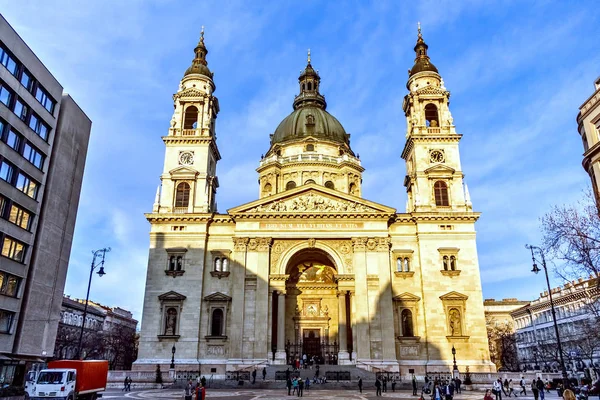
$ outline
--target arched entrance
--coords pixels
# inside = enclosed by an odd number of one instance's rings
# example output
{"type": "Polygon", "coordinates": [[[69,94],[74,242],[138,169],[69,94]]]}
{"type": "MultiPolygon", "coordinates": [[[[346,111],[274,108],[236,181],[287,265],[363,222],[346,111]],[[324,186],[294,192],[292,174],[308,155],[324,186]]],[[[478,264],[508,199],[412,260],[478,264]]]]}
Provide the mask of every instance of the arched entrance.
{"type": "Polygon", "coordinates": [[[286,282],[286,318],[285,322],[286,354],[288,364],[301,359],[306,355],[307,362],[323,364],[336,364],[338,357],[338,328],[339,324],[337,270],[334,260],[328,253],[323,250],[315,248],[307,248],[299,251],[291,257],[286,268],[286,273],[290,276],[286,282]]]}

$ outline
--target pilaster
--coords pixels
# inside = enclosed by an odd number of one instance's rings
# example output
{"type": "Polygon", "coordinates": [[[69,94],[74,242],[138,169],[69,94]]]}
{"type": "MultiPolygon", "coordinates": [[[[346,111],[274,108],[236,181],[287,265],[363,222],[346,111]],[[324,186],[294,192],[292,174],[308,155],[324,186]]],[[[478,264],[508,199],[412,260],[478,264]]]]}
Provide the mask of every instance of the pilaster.
{"type": "Polygon", "coordinates": [[[356,301],[355,315],[356,321],[356,333],[357,339],[355,343],[357,355],[357,360],[371,360],[370,349],[369,310],[369,302],[367,282],[366,257],[366,248],[367,238],[361,237],[352,238],[352,242],[354,255],[355,291],[359,301],[356,301]]]}
{"type": "Polygon", "coordinates": [[[245,305],[245,286],[246,264],[246,250],[249,239],[240,237],[233,237],[234,249],[232,256],[231,274],[230,276],[232,288],[232,304],[231,319],[232,319],[230,339],[230,363],[239,363],[242,359],[242,339],[244,323],[245,305]]]}

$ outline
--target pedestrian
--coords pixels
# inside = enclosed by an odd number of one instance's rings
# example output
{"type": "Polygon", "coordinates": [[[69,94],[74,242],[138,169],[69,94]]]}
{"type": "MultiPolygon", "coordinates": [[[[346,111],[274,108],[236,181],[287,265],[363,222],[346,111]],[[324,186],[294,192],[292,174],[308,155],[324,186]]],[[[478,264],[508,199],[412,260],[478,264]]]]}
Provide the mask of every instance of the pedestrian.
{"type": "Polygon", "coordinates": [[[318,379],[320,371],[320,366],[318,365],[316,365],[316,368],[315,377],[317,377],[318,379]]]}
{"type": "Polygon", "coordinates": [[[576,399],[575,395],[571,389],[565,389],[563,393],[563,399],[566,400],[576,400],[576,399]]]}
{"type": "Polygon", "coordinates": [[[546,379],[545,386],[547,394],[548,393],[550,393],[551,385],[547,377],[546,379]]]}
{"type": "Polygon", "coordinates": [[[417,382],[416,377],[413,373],[412,381],[413,395],[417,395],[417,382]]]}
{"type": "Polygon", "coordinates": [[[508,382],[508,394],[510,398],[514,393],[515,398],[516,396],[517,398],[517,394],[513,392],[515,391],[514,390],[512,386],[512,380],[511,378],[508,382]]]}
{"type": "Polygon", "coordinates": [[[300,377],[298,381],[298,397],[303,397],[304,382],[301,377],[300,377]]]}
{"type": "Polygon", "coordinates": [[[200,384],[202,387],[206,387],[206,380],[205,376],[201,376],[203,377],[200,380],[200,384]]]}
{"type": "Polygon", "coordinates": [[[447,380],[445,387],[444,385],[444,390],[445,400],[453,400],[454,390],[454,386],[452,382],[448,382],[447,380]]]}
{"type": "Polygon", "coordinates": [[[288,377],[286,381],[286,386],[288,390],[288,396],[291,395],[292,383],[292,381],[290,377],[288,377]]]}
{"type": "Polygon", "coordinates": [[[383,392],[387,392],[387,378],[384,376],[382,379],[382,388],[383,392]]]}
{"type": "Polygon", "coordinates": [[[131,391],[131,386],[132,380],[128,375],[127,380],[127,390],[125,391],[131,391]]]}
{"type": "Polygon", "coordinates": [[[302,357],[303,361],[304,369],[308,368],[307,367],[307,363],[308,359],[306,354],[304,353],[302,357]]]}
{"type": "Polygon", "coordinates": [[[295,377],[292,381],[292,395],[293,395],[297,394],[298,390],[298,379],[296,378],[295,377]]]}
{"type": "Polygon", "coordinates": [[[310,388],[310,378],[308,377],[306,377],[305,382],[305,388],[308,392],[310,388]]]}
{"type": "Polygon", "coordinates": [[[290,372],[289,366],[285,372],[286,380],[289,380],[290,378],[291,370],[290,372]]]}
{"type": "Polygon", "coordinates": [[[362,377],[361,379],[360,376],[358,382],[359,392],[362,393],[363,385],[362,377]]]}
{"type": "Polygon", "coordinates": [[[508,380],[509,379],[505,378],[503,386],[503,390],[504,394],[510,397],[510,394],[508,388],[509,385],[508,380]]]}
{"type": "Polygon", "coordinates": [[[255,368],[252,372],[252,384],[256,383],[255,382],[257,373],[256,374],[256,370],[255,368]]]}
{"type": "Polygon", "coordinates": [[[492,396],[492,391],[489,389],[487,389],[483,400],[494,400],[492,396]]]}
{"type": "Polygon", "coordinates": [[[128,377],[126,376],[124,380],[124,385],[122,389],[122,391],[126,391],[127,390],[128,382],[128,377]]]}
{"type": "Polygon", "coordinates": [[[432,400],[442,400],[442,391],[440,387],[437,383],[434,383],[434,385],[431,396],[432,400]]]}
{"type": "Polygon", "coordinates": [[[531,389],[533,393],[534,397],[534,400],[538,400],[539,396],[539,391],[537,387],[536,381],[537,380],[533,379],[531,385],[531,389]]]}
{"type": "Polygon", "coordinates": [[[394,391],[395,393],[396,382],[395,378],[396,377],[392,378],[392,382],[391,384],[393,393],[394,391]]]}
{"type": "Polygon", "coordinates": [[[185,400],[192,400],[193,392],[193,387],[192,382],[190,379],[185,389],[185,400]]]}
{"type": "Polygon", "coordinates": [[[461,388],[462,382],[460,378],[458,376],[455,381],[456,387],[456,393],[459,394],[461,393],[461,388]]]}
{"type": "Polygon", "coordinates": [[[519,394],[524,394],[522,395],[527,396],[526,387],[526,382],[524,376],[522,376],[522,377],[519,384],[520,384],[521,390],[519,394]]]}
{"type": "Polygon", "coordinates": [[[492,391],[496,398],[496,400],[502,400],[502,387],[501,378],[499,378],[493,383],[493,387],[492,391]]]}
{"type": "Polygon", "coordinates": [[[262,374],[263,381],[265,380],[266,376],[266,367],[263,367],[262,374]]]}
{"type": "Polygon", "coordinates": [[[543,400],[544,400],[545,397],[544,392],[544,384],[540,377],[538,377],[536,382],[536,386],[538,390],[540,399],[543,400]]]}
{"type": "Polygon", "coordinates": [[[196,400],[204,400],[206,396],[206,389],[205,387],[201,385],[202,386],[197,387],[196,392],[196,400]]]}
{"type": "Polygon", "coordinates": [[[378,379],[380,378],[376,378],[375,384],[376,390],[376,396],[381,396],[382,394],[381,387],[382,385],[380,380],[378,379]]]}

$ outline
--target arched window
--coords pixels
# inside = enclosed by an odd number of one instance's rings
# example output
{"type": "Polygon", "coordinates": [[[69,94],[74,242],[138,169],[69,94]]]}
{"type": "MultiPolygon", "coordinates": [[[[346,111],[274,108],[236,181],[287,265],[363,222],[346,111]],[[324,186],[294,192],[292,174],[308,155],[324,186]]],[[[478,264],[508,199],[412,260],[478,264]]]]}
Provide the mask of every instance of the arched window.
{"type": "Polygon", "coordinates": [[[397,272],[402,272],[403,270],[403,262],[402,258],[397,258],[396,263],[397,272]]]}
{"type": "Polygon", "coordinates": [[[182,182],[177,185],[176,193],[175,206],[176,207],[188,207],[190,194],[190,186],[187,182],[182,182]]]}
{"type": "Polygon", "coordinates": [[[331,189],[335,189],[335,186],[333,182],[331,181],[326,181],[324,186],[327,188],[331,189]]]}
{"type": "Polygon", "coordinates": [[[445,270],[449,270],[449,257],[447,256],[443,256],[443,269],[445,270]]]}
{"type": "MultiPolygon", "coordinates": [[[[306,151],[314,151],[314,144],[307,144],[306,147],[306,151]]],[[[310,122],[308,118],[307,119],[307,123],[309,123],[310,122]]]]}
{"type": "Polygon", "coordinates": [[[429,127],[439,127],[439,123],[438,110],[437,108],[434,104],[430,103],[425,106],[425,113],[426,125],[429,127]]]}
{"type": "Polygon", "coordinates": [[[403,309],[401,313],[402,332],[402,336],[407,337],[413,337],[414,335],[413,327],[412,314],[411,310],[407,309],[403,309]]]}
{"type": "Polygon", "coordinates": [[[309,91],[312,90],[312,82],[308,82],[308,83],[307,87],[309,91]]]}
{"type": "Polygon", "coordinates": [[[264,196],[268,196],[271,195],[272,191],[272,185],[270,183],[266,183],[263,187],[263,194],[264,196]]]}
{"type": "Polygon", "coordinates": [[[305,86],[304,82],[301,86],[301,90],[304,91],[305,91],[305,86]]]}
{"type": "Polygon", "coordinates": [[[227,258],[224,258],[222,261],[222,272],[227,272],[229,267],[228,265],[229,263],[227,258]]]}
{"type": "Polygon", "coordinates": [[[291,181],[287,182],[286,186],[286,190],[294,189],[296,187],[296,183],[294,181],[291,181]]]}
{"type": "Polygon", "coordinates": [[[177,314],[177,310],[176,309],[172,307],[167,310],[165,321],[165,335],[175,335],[176,333],[177,314]]]}
{"type": "Polygon", "coordinates": [[[450,269],[454,271],[455,269],[456,271],[456,258],[455,256],[451,256],[450,259],[450,269]]]}
{"type": "Polygon", "coordinates": [[[449,325],[450,335],[453,336],[462,336],[461,318],[461,314],[459,310],[456,308],[451,308],[449,311],[449,325]]]}
{"type": "Polygon", "coordinates": [[[410,261],[408,257],[405,257],[404,260],[404,271],[406,272],[410,272],[410,261]]]}
{"type": "Polygon", "coordinates": [[[436,181],[434,185],[434,190],[435,200],[436,206],[449,206],[448,188],[446,183],[443,181],[436,181]]]}
{"type": "Polygon", "coordinates": [[[171,256],[169,260],[169,269],[170,271],[174,271],[176,266],[176,258],[175,256],[171,256]]]}
{"type": "Polygon", "coordinates": [[[215,271],[220,272],[222,271],[222,259],[220,258],[216,258],[215,261],[215,271]]]}
{"type": "Polygon", "coordinates": [[[214,309],[212,313],[211,336],[223,336],[223,313],[222,309],[214,309]]]}
{"type": "Polygon", "coordinates": [[[310,179],[306,181],[305,180],[305,184],[314,184],[315,182],[314,180],[310,179]]]}
{"type": "Polygon", "coordinates": [[[184,121],[184,125],[183,129],[196,129],[197,127],[198,115],[198,110],[195,106],[191,106],[187,108],[186,108],[185,112],[184,121]]]}
{"type": "Polygon", "coordinates": [[[356,184],[352,183],[350,183],[349,188],[349,194],[356,195],[357,193],[356,184]]]}
{"type": "Polygon", "coordinates": [[[183,263],[183,258],[182,256],[178,256],[176,262],[176,270],[181,272],[183,263]]]}

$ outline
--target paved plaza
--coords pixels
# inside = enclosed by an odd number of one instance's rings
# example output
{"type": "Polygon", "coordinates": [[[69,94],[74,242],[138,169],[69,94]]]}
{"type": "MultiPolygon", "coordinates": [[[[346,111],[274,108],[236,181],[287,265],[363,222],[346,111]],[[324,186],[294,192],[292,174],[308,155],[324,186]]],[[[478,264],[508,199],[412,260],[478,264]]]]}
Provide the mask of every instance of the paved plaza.
{"type": "MultiPolygon", "coordinates": [[[[234,400],[277,400],[290,399],[296,396],[287,396],[286,390],[276,389],[239,390],[209,389],[206,398],[209,399],[234,400]]],[[[105,399],[150,399],[173,400],[183,400],[183,390],[149,390],[135,391],[124,393],[117,389],[111,389],[106,392],[103,397],[105,399]]],[[[374,390],[364,391],[361,395],[358,391],[342,390],[320,390],[305,392],[303,397],[318,399],[357,399],[372,399],[376,398],[374,390]]],[[[393,392],[382,393],[384,398],[409,399],[418,399],[418,396],[412,396],[412,391],[399,391],[393,392]]],[[[483,392],[464,392],[455,396],[453,400],[481,400],[483,397],[483,392]]],[[[558,400],[555,390],[544,397],[558,400]]],[[[534,396],[518,396],[522,400],[532,400],[534,396]]],[[[425,400],[430,400],[428,395],[425,400]]]]}

